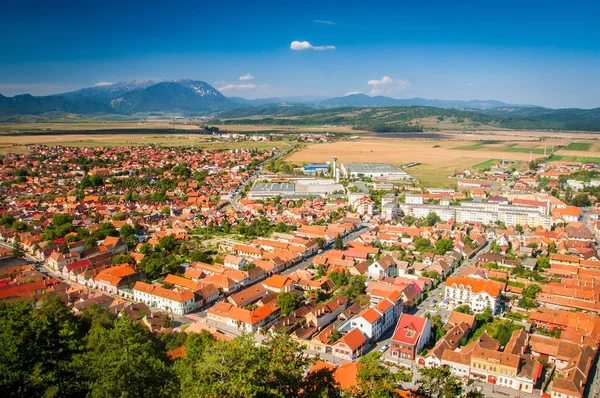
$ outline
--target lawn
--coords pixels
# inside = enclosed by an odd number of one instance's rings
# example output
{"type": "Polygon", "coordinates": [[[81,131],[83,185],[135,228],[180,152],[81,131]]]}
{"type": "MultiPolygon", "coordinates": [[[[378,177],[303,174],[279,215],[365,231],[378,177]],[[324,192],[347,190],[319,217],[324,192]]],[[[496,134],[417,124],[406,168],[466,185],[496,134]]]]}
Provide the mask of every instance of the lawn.
{"type": "Polygon", "coordinates": [[[482,170],[485,169],[490,168],[502,160],[498,159],[491,159],[484,162],[476,164],[471,168],[476,169],[482,170]]]}
{"type": "Polygon", "coordinates": [[[591,149],[592,143],[576,142],[571,142],[564,148],[565,150],[582,151],[588,151],[591,149]]]}

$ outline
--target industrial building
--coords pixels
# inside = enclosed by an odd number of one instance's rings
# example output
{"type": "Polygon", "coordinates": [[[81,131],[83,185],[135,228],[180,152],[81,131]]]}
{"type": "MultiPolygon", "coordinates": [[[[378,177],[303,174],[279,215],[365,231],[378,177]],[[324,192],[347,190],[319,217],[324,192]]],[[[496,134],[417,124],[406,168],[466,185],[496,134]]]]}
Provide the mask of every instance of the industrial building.
{"type": "Polygon", "coordinates": [[[332,180],[320,179],[300,179],[293,182],[277,183],[258,183],[254,185],[248,195],[248,199],[255,200],[265,199],[277,196],[288,199],[304,199],[310,196],[329,196],[335,193],[345,193],[344,187],[332,180]]]}
{"type": "Polygon", "coordinates": [[[315,174],[320,172],[327,173],[329,172],[329,164],[311,164],[309,165],[305,165],[302,170],[304,174],[315,174]]]}
{"type": "Polygon", "coordinates": [[[343,163],[341,167],[341,172],[345,178],[370,178],[374,180],[406,181],[412,181],[414,178],[398,167],[391,164],[377,163],[343,163]]]}

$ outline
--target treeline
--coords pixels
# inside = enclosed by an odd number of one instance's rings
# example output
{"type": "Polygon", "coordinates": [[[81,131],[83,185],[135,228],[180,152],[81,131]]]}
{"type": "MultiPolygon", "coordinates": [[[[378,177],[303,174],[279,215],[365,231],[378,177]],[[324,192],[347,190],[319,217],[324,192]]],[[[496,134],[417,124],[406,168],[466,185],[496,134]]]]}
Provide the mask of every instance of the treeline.
{"type": "MultiPolygon", "coordinates": [[[[153,334],[139,322],[130,321],[126,316],[118,317],[94,304],[76,316],[56,295],[47,295],[38,309],[28,302],[0,303],[0,389],[3,397],[178,397],[342,397],[342,391],[328,368],[306,374],[313,362],[288,335],[282,334],[267,338],[259,346],[248,335],[229,342],[217,340],[207,332],[186,335],[182,332],[164,332],[153,334]],[[182,356],[168,355],[169,351],[179,349],[182,356]]],[[[344,396],[365,397],[398,397],[395,388],[400,379],[411,379],[409,374],[394,374],[381,364],[378,353],[372,353],[361,359],[356,386],[344,396]]]]}
{"type": "Polygon", "coordinates": [[[479,111],[472,110],[445,109],[423,106],[397,106],[389,107],[354,108],[348,107],[323,110],[311,110],[304,107],[300,109],[295,107],[262,107],[255,112],[251,109],[246,109],[242,112],[228,111],[218,116],[226,119],[214,119],[209,123],[234,125],[241,124],[264,125],[344,125],[363,130],[382,132],[417,132],[422,131],[422,127],[408,124],[413,120],[427,117],[454,118],[457,124],[483,124],[501,128],[520,129],[533,129],[595,131],[600,130],[600,111],[592,110],[585,112],[578,110],[556,110],[539,108],[535,111],[531,110],[519,112],[512,112],[500,110],[479,111]],[[258,120],[250,116],[264,116],[258,120]]]}

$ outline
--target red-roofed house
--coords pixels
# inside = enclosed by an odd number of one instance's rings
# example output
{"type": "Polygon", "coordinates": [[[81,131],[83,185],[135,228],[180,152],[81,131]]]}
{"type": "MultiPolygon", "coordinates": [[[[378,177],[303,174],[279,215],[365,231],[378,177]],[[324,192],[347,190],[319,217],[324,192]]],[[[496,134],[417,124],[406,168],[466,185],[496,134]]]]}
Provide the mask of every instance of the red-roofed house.
{"type": "Polygon", "coordinates": [[[423,348],[429,342],[431,335],[431,323],[429,319],[404,313],[400,316],[393,336],[391,340],[390,352],[393,357],[403,358],[412,360],[423,348]]]}

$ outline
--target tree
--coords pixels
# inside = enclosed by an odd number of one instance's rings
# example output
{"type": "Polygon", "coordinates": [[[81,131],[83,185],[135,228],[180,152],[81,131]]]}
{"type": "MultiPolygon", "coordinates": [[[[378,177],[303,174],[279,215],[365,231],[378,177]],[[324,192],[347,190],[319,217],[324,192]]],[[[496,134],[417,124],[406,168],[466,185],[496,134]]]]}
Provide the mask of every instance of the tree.
{"type": "Polygon", "coordinates": [[[333,248],[336,250],[341,250],[344,248],[344,244],[342,239],[340,235],[338,234],[334,242],[333,248]]]}
{"type": "Polygon", "coordinates": [[[580,193],[573,197],[571,201],[571,205],[579,207],[587,207],[591,206],[591,202],[590,199],[589,194],[585,193],[580,193]]]}
{"type": "Polygon", "coordinates": [[[424,226],[433,226],[442,219],[434,212],[431,212],[425,217],[424,222],[424,226]]]}
{"type": "Polygon", "coordinates": [[[456,312],[458,312],[466,314],[472,314],[472,311],[470,305],[466,304],[459,306],[454,308],[453,310],[456,312]]]}
{"type": "Polygon", "coordinates": [[[452,239],[448,239],[444,238],[437,241],[435,245],[435,249],[436,253],[440,255],[444,255],[447,252],[453,249],[454,245],[454,243],[452,239]]]}
{"type": "Polygon", "coordinates": [[[449,367],[445,365],[440,367],[425,367],[419,368],[419,378],[416,384],[418,385],[417,396],[428,398],[451,398],[458,397],[462,392],[462,384],[459,378],[451,374],[449,367]]]}
{"type": "Polygon", "coordinates": [[[539,257],[537,263],[537,267],[543,270],[550,268],[550,258],[547,256],[541,256],[543,257],[539,257]]]}
{"type": "Polygon", "coordinates": [[[425,238],[418,237],[413,239],[413,244],[415,248],[415,250],[421,253],[425,252],[431,248],[431,242],[430,240],[425,238]]]}
{"type": "Polygon", "coordinates": [[[397,376],[393,374],[389,368],[383,365],[380,359],[381,353],[373,351],[359,359],[359,363],[360,367],[357,374],[357,386],[352,392],[354,397],[366,397],[390,398],[398,396],[396,392],[397,376]]]}
{"type": "Polygon", "coordinates": [[[355,300],[359,296],[365,293],[366,289],[365,282],[366,284],[366,277],[361,275],[355,275],[350,277],[349,281],[346,288],[343,292],[344,297],[351,301],[355,300]]]}
{"type": "Polygon", "coordinates": [[[117,254],[119,255],[114,256],[112,261],[114,265],[118,265],[127,264],[131,265],[135,264],[135,260],[134,259],[131,255],[123,253],[117,254]]]}
{"type": "Polygon", "coordinates": [[[297,295],[291,292],[283,292],[278,295],[277,300],[277,304],[281,310],[281,315],[285,316],[290,314],[294,312],[302,303],[302,299],[297,295]]]}
{"type": "Polygon", "coordinates": [[[341,332],[339,332],[339,330],[334,328],[332,333],[331,334],[328,338],[328,342],[331,346],[332,345],[339,340],[342,336],[341,332]]]}
{"type": "Polygon", "coordinates": [[[468,391],[466,395],[465,393],[465,398],[485,398],[485,396],[482,392],[474,390],[468,391]]]}
{"type": "Polygon", "coordinates": [[[531,299],[536,299],[537,297],[537,293],[541,292],[542,290],[540,286],[537,284],[533,283],[524,288],[523,293],[523,297],[531,299]]]}
{"type": "Polygon", "coordinates": [[[16,257],[21,257],[25,254],[21,240],[18,234],[14,237],[14,242],[12,246],[13,255],[16,257]]]}
{"type": "Polygon", "coordinates": [[[258,347],[248,335],[237,338],[233,342],[214,341],[202,346],[202,351],[188,352],[186,343],[186,356],[176,361],[175,368],[181,383],[180,397],[323,397],[335,397],[337,388],[330,372],[321,372],[305,375],[305,370],[311,362],[294,340],[289,335],[279,334],[265,341],[258,347]],[[331,393],[326,395],[317,394],[323,390],[331,393]]]}
{"type": "Polygon", "coordinates": [[[125,317],[121,317],[114,322],[114,327],[110,329],[94,324],[86,340],[86,352],[80,356],[78,363],[90,381],[89,386],[90,391],[88,396],[97,397],[117,396],[124,397],[170,397],[176,394],[176,386],[173,382],[174,378],[171,369],[166,365],[165,356],[153,342],[150,332],[138,323],[132,323],[125,317]]]}
{"type": "Polygon", "coordinates": [[[0,389],[7,397],[30,396],[47,396],[78,395],[80,388],[72,362],[74,354],[79,350],[80,333],[75,316],[65,304],[53,293],[44,296],[41,306],[34,310],[30,303],[22,301],[11,304],[0,304],[0,389]]]}

